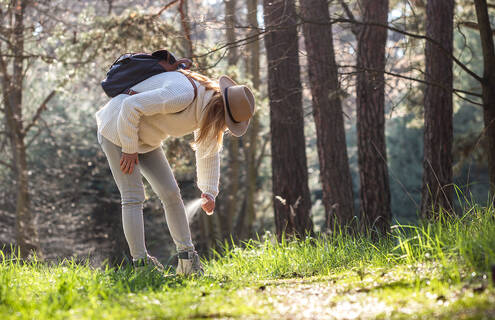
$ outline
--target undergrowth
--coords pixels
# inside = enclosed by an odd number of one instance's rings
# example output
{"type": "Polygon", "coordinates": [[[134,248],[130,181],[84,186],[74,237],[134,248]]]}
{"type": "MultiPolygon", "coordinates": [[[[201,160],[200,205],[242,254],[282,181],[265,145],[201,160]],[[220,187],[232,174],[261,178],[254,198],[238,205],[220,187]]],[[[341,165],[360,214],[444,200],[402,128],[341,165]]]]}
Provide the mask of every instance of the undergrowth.
{"type": "Polygon", "coordinates": [[[209,262],[209,271],[218,276],[226,276],[232,279],[267,279],[300,277],[318,275],[329,275],[338,271],[366,266],[389,267],[406,264],[412,265],[424,263],[430,263],[445,271],[447,277],[460,279],[460,272],[467,269],[477,272],[488,272],[495,263],[495,213],[493,207],[482,207],[473,204],[462,217],[452,216],[446,213],[439,215],[437,221],[414,225],[393,225],[389,235],[377,241],[372,240],[371,236],[354,236],[338,231],[328,235],[319,235],[315,237],[307,237],[298,241],[289,241],[284,238],[280,241],[276,241],[274,236],[268,232],[260,239],[247,241],[242,248],[228,243],[220,250],[214,252],[214,259],[209,262]]]}
{"type": "Polygon", "coordinates": [[[437,294],[428,307],[416,314],[420,317],[442,316],[451,317],[452,313],[461,314],[471,305],[475,316],[488,314],[495,298],[490,271],[495,262],[495,208],[472,205],[459,217],[440,214],[438,221],[416,225],[395,225],[388,236],[374,242],[370,236],[353,236],[339,232],[291,241],[284,238],[280,242],[268,232],[257,239],[248,241],[239,246],[226,243],[221,250],[215,251],[209,261],[204,260],[206,276],[199,278],[174,277],[172,268],[165,272],[136,272],[127,266],[113,268],[108,266],[96,268],[87,263],[78,263],[74,260],[64,260],[57,263],[48,263],[35,260],[21,261],[14,255],[7,255],[0,251],[0,319],[7,319],[156,319],[213,318],[273,318],[274,301],[264,289],[266,283],[283,283],[297,279],[316,281],[331,281],[335,295],[330,305],[335,305],[359,295],[384,301],[398,309],[383,317],[408,317],[399,307],[413,301],[420,305],[426,300],[423,295],[437,294]],[[438,315],[437,303],[449,300],[452,296],[452,308],[438,315]],[[474,292],[483,292],[483,296],[473,296],[474,292]],[[464,294],[469,287],[470,296],[464,294]]]}

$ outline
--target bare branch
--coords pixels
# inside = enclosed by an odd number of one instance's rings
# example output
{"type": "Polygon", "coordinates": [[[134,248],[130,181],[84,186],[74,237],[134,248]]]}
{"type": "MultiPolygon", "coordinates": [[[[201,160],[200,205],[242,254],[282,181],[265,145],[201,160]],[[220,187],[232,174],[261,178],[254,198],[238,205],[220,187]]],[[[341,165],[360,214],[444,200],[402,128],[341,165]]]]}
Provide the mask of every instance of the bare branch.
{"type": "Polygon", "coordinates": [[[12,42],[7,39],[9,38],[4,37],[1,33],[0,35],[0,40],[4,42],[8,45],[9,48],[13,48],[13,46],[12,42]]]}
{"type": "Polygon", "coordinates": [[[176,3],[180,1],[178,0],[174,0],[172,1],[163,7],[154,15],[153,16],[155,17],[160,16],[163,12],[176,3]]]}
{"type": "Polygon", "coordinates": [[[437,41],[425,35],[411,33],[389,25],[372,22],[365,22],[354,20],[342,18],[333,19],[328,22],[321,22],[306,20],[303,17],[299,16],[301,23],[310,23],[314,24],[325,25],[339,23],[351,23],[360,25],[365,26],[372,26],[384,28],[413,38],[420,39],[433,43],[447,55],[450,56],[457,65],[476,80],[479,82],[483,82],[482,77],[478,75],[473,71],[471,70],[451,53],[447,50],[437,41]]]}
{"type": "Polygon", "coordinates": [[[2,165],[9,168],[10,169],[14,171],[15,169],[15,167],[13,165],[6,162],[2,160],[0,160],[0,165],[2,165]]]}
{"type": "Polygon", "coordinates": [[[42,122],[44,126],[44,127],[47,131],[48,135],[51,139],[53,143],[56,147],[60,147],[59,146],[55,137],[51,129],[50,130],[50,125],[42,118],[40,118],[40,122],[42,122]]]}
{"type": "Polygon", "coordinates": [[[26,149],[28,149],[35,140],[39,137],[42,132],[43,132],[44,128],[38,128],[38,130],[35,135],[31,137],[31,138],[26,144],[26,149]]]}
{"type": "MultiPolygon", "coordinates": [[[[352,12],[347,4],[344,0],[340,0],[341,5],[348,18],[352,21],[356,21],[356,20],[352,12]]],[[[351,27],[351,31],[356,37],[359,33],[359,31],[356,25],[354,25],[351,27]]]]}
{"type": "Polygon", "coordinates": [[[53,62],[53,61],[57,60],[57,58],[53,56],[37,54],[32,54],[25,52],[26,53],[22,55],[6,54],[0,54],[0,57],[13,58],[29,59],[30,58],[40,58],[44,60],[45,61],[53,62]]]}
{"type": "Polygon", "coordinates": [[[49,95],[45,98],[38,108],[29,125],[24,129],[23,134],[26,135],[29,131],[35,124],[39,118],[41,114],[44,110],[46,110],[47,103],[52,99],[56,92],[56,90],[52,90],[49,95]]]}
{"type": "MultiPolygon", "coordinates": [[[[338,67],[341,68],[351,68],[356,69],[360,71],[379,72],[383,72],[388,75],[395,77],[417,82],[429,85],[433,85],[438,87],[443,88],[442,86],[437,83],[428,81],[421,79],[411,77],[388,71],[379,70],[361,67],[359,67],[355,65],[342,65],[338,67]]],[[[453,88],[452,92],[456,93],[460,93],[482,98],[482,94],[465,90],[453,88]]],[[[350,74],[348,73],[339,73],[342,74],[350,74]]]]}
{"type": "Polygon", "coordinates": [[[459,94],[461,93],[454,91],[453,93],[459,98],[468,102],[474,105],[476,105],[482,107],[483,107],[483,104],[470,99],[465,97],[459,94]]]}
{"type": "Polygon", "coordinates": [[[268,33],[269,31],[258,28],[260,30],[264,30],[258,33],[254,34],[253,34],[230,43],[225,44],[215,48],[203,54],[193,56],[193,58],[199,58],[207,56],[215,52],[219,51],[223,49],[228,49],[234,46],[234,45],[239,46],[241,46],[249,43],[255,41],[262,40],[261,38],[257,38],[261,35],[268,33]]]}
{"type": "MultiPolygon", "coordinates": [[[[458,23],[460,26],[464,26],[471,29],[479,31],[480,29],[478,23],[470,21],[462,21],[458,23]]],[[[492,36],[495,36],[495,30],[491,29],[492,36]]]]}

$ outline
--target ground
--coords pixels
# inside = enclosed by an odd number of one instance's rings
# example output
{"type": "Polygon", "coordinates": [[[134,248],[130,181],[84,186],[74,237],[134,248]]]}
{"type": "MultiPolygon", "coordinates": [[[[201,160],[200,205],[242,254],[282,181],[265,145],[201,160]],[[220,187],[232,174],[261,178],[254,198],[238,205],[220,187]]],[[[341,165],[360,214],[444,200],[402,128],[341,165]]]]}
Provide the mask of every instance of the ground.
{"type": "Polygon", "coordinates": [[[129,264],[115,267],[104,264],[96,266],[79,258],[59,261],[21,261],[14,255],[8,255],[0,251],[0,319],[271,319],[495,319],[495,228],[494,209],[475,208],[463,217],[448,217],[435,222],[414,226],[395,226],[390,234],[377,241],[368,235],[349,235],[341,233],[278,241],[271,234],[238,245],[228,244],[203,259],[206,274],[202,277],[176,277],[172,266],[165,272],[150,270],[135,271],[129,264]]]}

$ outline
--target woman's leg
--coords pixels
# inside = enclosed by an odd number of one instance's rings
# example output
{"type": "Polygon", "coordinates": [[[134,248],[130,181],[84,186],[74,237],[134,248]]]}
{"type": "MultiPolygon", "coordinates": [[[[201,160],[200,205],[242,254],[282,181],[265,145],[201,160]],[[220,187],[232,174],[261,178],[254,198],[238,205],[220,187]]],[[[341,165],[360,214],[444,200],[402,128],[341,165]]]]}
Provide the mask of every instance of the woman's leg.
{"type": "Polygon", "coordinates": [[[152,187],[154,191],[159,197],[162,202],[168,227],[178,251],[191,251],[195,249],[192,243],[190,230],[182,198],[181,197],[180,190],[162,148],[158,148],[150,152],[140,155],[140,160],[141,171],[152,187]]]}
{"type": "Polygon", "coordinates": [[[136,165],[132,174],[125,174],[120,170],[121,148],[115,145],[103,137],[99,136],[99,140],[101,140],[101,145],[109,163],[112,174],[117,185],[121,195],[122,213],[122,220],[124,232],[130,250],[131,256],[135,259],[145,258],[147,255],[145,244],[143,214],[144,190],[139,165],[136,165]]]}

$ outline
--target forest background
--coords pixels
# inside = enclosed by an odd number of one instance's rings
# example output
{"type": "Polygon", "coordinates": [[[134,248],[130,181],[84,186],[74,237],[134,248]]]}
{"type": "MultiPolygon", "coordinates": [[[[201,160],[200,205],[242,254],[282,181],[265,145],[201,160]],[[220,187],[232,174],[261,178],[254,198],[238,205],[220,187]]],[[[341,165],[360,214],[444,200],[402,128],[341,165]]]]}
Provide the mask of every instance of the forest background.
{"type": "MultiPolygon", "coordinates": [[[[273,133],[274,92],[270,92],[270,85],[283,87],[286,78],[273,78],[274,59],[267,58],[267,49],[278,40],[270,37],[287,29],[270,29],[263,9],[272,4],[253,1],[152,1],[98,0],[76,1],[1,1],[0,56],[2,60],[2,95],[0,135],[0,243],[7,247],[14,243],[39,248],[45,258],[54,259],[70,256],[89,257],[97,264],[107,259],[117,261],[128,253],[121,226],[119,196],[103,154],[96,140],[95,112],[108,100],[99,85],[111,63],[121,54],[167,48],[180,57],[192,57],[198,70],[214,78],[225,73],[255,89],[257,99],[257,114],[247,134],[240,139],[226,136],[222,153],[221,188],[215,215],[196,214],[191,222],[195,242],[203,254],[226,239],[243,240],[270,232],[279,233],[277,206],[283,205],[289,213],[299,217],[298,200],[277,192],[272,175],[274,142],[281,138],[273,133]],[[16,98],[22,108],[19,114],[8,115],[9,107],[16,98]],[[25,147],[25,164],[18,145],[21,139],[25,147]],[[21,202],[29,204],[19,210],[21,202]]],[[[416,223],[421,215],[424,155],[423,148],[425,93],[430,82],[425,80],[425,48],[429,40],[409,35],[423,35],[427,33],[426,6],[423,1],[391,1],[388,6],[385,58],[383,115],[385,120],[386,154],[378,158],[388,169],[391,215],[387,228],[396,222],[416,223]]],[[[456,1],[453,19],[453,54],[459,62],[453,65],[453,101],[452,182],[458,187],[452,198],[450,211],[455,211],[470,202],[485,204],[490,201],[488,148],[482,103],[482,86],[460,64],[481,77],[484,71],[482,43],[473,1],[456,1]]],[[[332,30],[338,89],[334,93],[341,101],[349,166],[336,166],[338,171],[350,170],[354,224],[363,225],[362,193],[387,193],[378,186],[361,186],[358,150],[358,77],[366,71],[357,64],[364,9],[357,1],[329,1],[330,21],[316,23],[332,30]]],[[[299,46],[295,50],[301,68],[288,70],[291,79],[300,77],[301,117],[305,143],[303,156],[290,152],[274,154],[293,162],[305,162],[307,177],[299,169],[283,177],[283,183],[297,187],[307,185],[310,193],[301,200],[309,210],[311,222],[295,223],[307,231],[331,232],[328,209],[325,205],[320,170],[318,147],[331,149],[330,145],[318,146],[309,70],[314,59],[308,58],[304,3],[289,22],[295,33],[287,35],[299,46]]],[[[182,191],[186,203],[200,195],[195,185],[194,154],[189,146],[190,137],[167,140],[164,147],[182,191]]],[[[145,215],[147,244],[151,252],[166,261],[173,249],[159,200],[148,187],[145,215]]],[[[334,127],[331,121],[324,126],[334,127]]]]}

